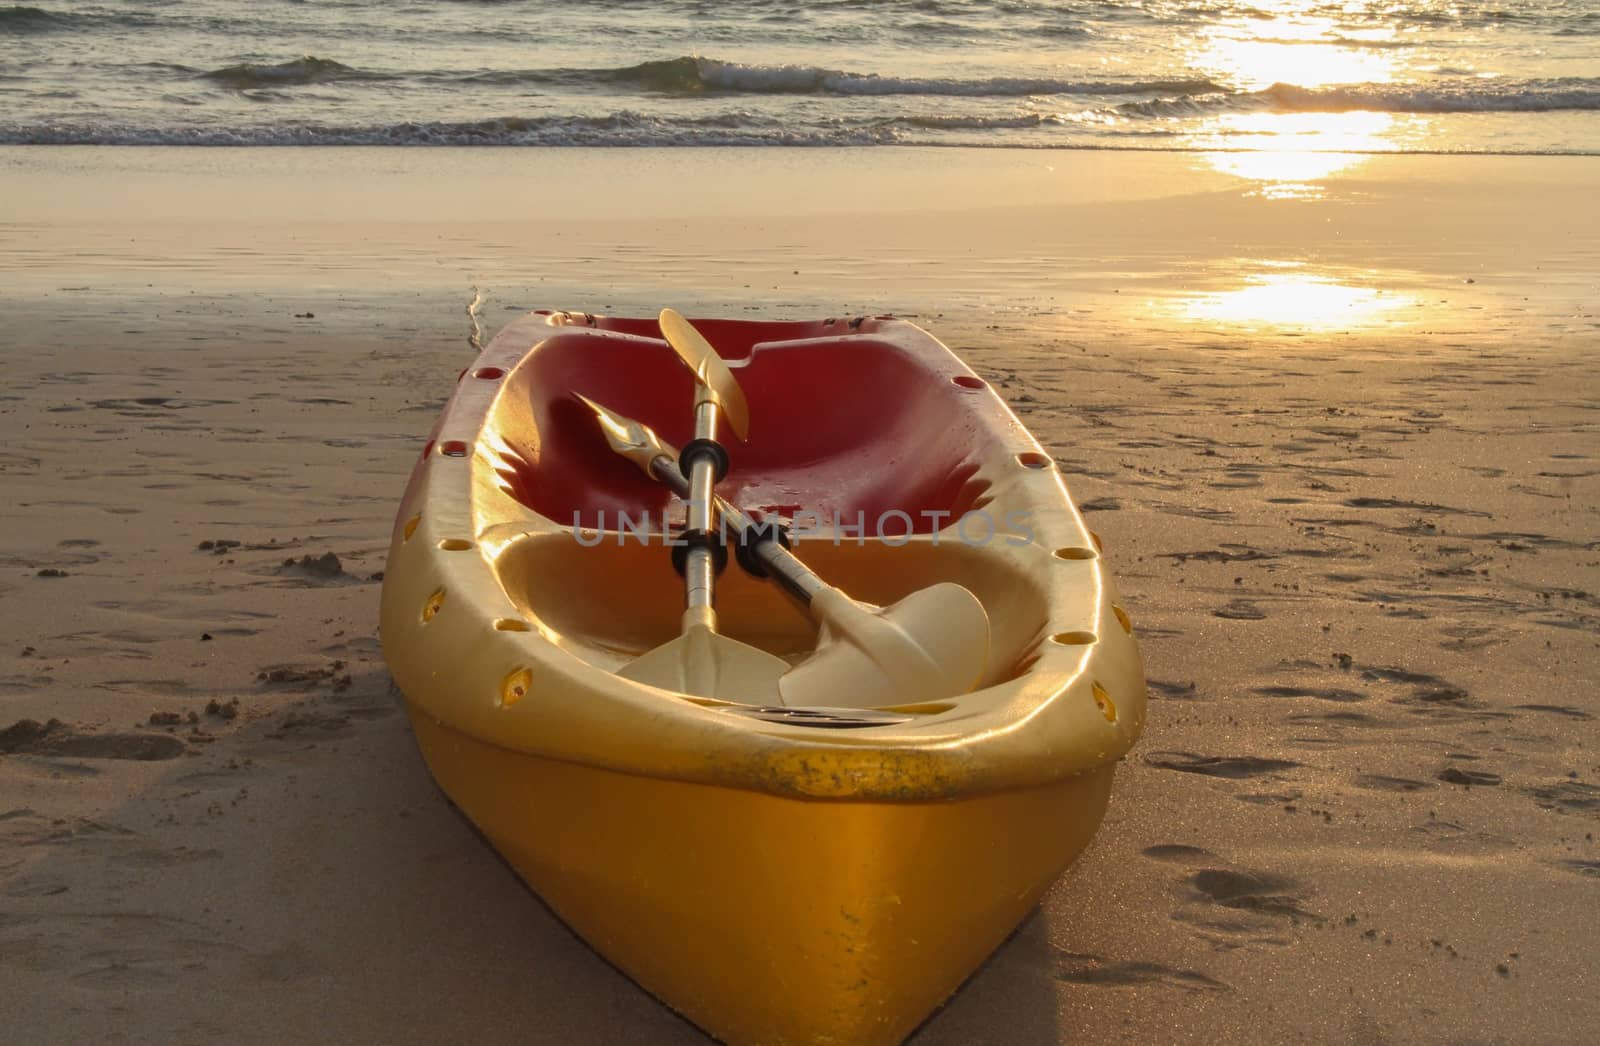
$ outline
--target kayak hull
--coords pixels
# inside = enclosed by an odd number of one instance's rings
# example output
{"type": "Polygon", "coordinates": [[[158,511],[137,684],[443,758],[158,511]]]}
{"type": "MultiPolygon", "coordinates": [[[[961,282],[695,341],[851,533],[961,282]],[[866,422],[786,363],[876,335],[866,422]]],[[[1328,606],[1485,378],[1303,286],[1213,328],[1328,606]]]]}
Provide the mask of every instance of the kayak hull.
{"type": "Polygon", "coordinates": [[[515,752],[472,739],[411,708],[412,727],[434,776],[521,876],[569,926],[636,982],[723,1042],[742,1044],[900,1043],[970,975],[1036,904],[1042,893],[1089,843],[1108,803],[1113,772],[1109,766],[1042,787],[987,794],[956,801],[910,803],[809,800],[624,774],[515,752]]]}
{"type": "MultiPolygon", "coordinates": [[[[416,462],[396,519],[383,584],[381,638],[423,754],[439,785],[544,900],[598,952],[668,1005],[729,1044],[897,1043],[913,1032],[1019,923],[1092,837],[1106,810],[1115,767],[1143,730],[1147,696],[1138,646],[1099,541],[1073,505],[1058,467],[991,386],[922,329],[890,317],[793,322],[697,321],[750,399],[750,439],[729,447],[733,465],[717,492],[743,508],[794,521],[795,553],[829,584],[866,604],[888,608],[936,585],[962,585],[988,619],[986,666],[967,692],[922,693],[840,683],[823,705],[790,705],[779,687],[694,695],[629,679],[626,666],[679,635],[684,590],[664,544],[682,506],[609,446],[580,393],[683,443],[694,383],[652,321],[539,311],[507,325],[463,374],[416,462]]],[[[774,586],[730,566],[716,583],[720,631],[802,670],[829,638],[774,586]]]]}

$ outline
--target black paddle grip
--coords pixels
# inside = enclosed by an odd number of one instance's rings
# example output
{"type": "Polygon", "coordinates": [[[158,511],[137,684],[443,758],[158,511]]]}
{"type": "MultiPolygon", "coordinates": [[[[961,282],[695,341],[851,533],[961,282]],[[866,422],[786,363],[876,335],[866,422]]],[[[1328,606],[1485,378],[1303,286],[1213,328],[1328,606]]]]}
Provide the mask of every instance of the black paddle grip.
{"type": "Polygon", "coordinates": [[[715,531],[685,529],[679,534],[671,549],[673,566],[681,577],[685,575],[688,555],[691,550],[698,548],[705,548],[711,551],[715,573],[719,575],[725,570],[729,557],[727,548],[720,534],[715,531]]]}
{"type": "Polygon", "coordinates": [[[695,438],[690,441],[680,450],[679,461],[680,470],[686,479],[692,477],[694,464],[701,457],[708,457],[713,466],[715,481],[720,482],[725,478],[729,470],[729,457],[725,448],[714,439],[695,438]]]}
{"type": "Polygon", "coordinates": [[[787,550],[790,546],[789,529],[776,519],[753,521],[739,532],[735,555],[740,566],[750,575],[759,579],[765,579],[769,573],[765,565],[756,554],[758,546],[768,541],[774,541],[787,550]]]}

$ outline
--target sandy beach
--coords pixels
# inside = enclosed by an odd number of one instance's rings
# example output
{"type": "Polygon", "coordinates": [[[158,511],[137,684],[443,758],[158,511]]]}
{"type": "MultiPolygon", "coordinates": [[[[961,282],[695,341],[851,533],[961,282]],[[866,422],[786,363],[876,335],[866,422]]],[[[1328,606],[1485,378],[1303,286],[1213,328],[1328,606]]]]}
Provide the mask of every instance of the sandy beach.
{"type": "Polygon", "coordinates": [[[1329,170],[1189,154],[999,150],[229,150],[0,147],[0,482],[0,1029],[9,1042],[708,1042],[593,953],[529,892],[434,786],[418,754],[376,640],[378,594],[394,509],[416,452],[478,337],[533,307],[798,318],[891,310],[919,321],[997,386],[1054,457],[1105,546],[1141,640],[1152,701],[1145,737],[1122,766],[1100,835],[1029,920],[911,1040],[919,1046],[1088,1042],[1593,1042],[1600,1022],[1600,695],[1600,314],[1600,158],[1345,156],[1329,170]]]}

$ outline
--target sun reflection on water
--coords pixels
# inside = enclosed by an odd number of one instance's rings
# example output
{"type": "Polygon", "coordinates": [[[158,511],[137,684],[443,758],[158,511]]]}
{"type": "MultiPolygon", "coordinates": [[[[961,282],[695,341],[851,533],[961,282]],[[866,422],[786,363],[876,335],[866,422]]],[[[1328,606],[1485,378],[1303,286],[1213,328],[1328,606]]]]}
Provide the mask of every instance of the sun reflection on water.
{"type": "Polygon", "coordinates": [[[1278,16],[1242,18],[1207,27],[1194,37],[1190,50],[1193,66],[1212,79],[1241,91],[1259,92],[1261,111],[1220,113],[1205,120],[1190,140],[1214,169],[1258,183],[1257,194],[1276,199],[1313,199],[1323,194],[1318,182],[1359,164],[1365,154],[1395,150],[1397,125],[1393,113],[1369,111],[1282,111],[1302,102],[1304,92],[1355,84],[1388,84],[1397,78],[1406,41],[1394,27],[1368,26],[1357,29],[1332,18],[1301,13],[1300,4],[1280,2],[1278,16]]]}
{"type": "Polygon", "coordinates": [[[1249,327],[1313,330],[1321,331],[1391,325],[1410,319],[1402,312],[1418,304],[1415,295],[1342,281],[1331,276],[1296,270],[1259,273],[1238,289],[1202,294],[1186,299],[1178,307],[1186,319],[1249,327]]]}
{"type": "Polygon", "coordinates": [[[1356,83],[1383,83],[1393,81],[1398,63],[1395,52],[1402,42],[1394,28],[1374,27],[1354,32],[1328,17],[1289,16],[1277,18],[1254,18],[1229,21],[1207,28],[1196,40],[1191,53],[1195,65],[1242,89],[1260,90],[1279,82],[1307,88],[1356,83]]]}
{"type": "Polygon", "coordinates": [[[1197,136],[1196,145],[1219,150],[1202,154],[1212,168],[1261,184],[1254,192],[1275,199],[1316,199],[1324,194],[1317,182],[1361,164],[1370,153],[1389,151],[1395,147],[1387,136],[1396,123],[1392,114],[1372,112],[1343,113],[1231,114],[1216,118],[1215,129],[1197,136]]]}

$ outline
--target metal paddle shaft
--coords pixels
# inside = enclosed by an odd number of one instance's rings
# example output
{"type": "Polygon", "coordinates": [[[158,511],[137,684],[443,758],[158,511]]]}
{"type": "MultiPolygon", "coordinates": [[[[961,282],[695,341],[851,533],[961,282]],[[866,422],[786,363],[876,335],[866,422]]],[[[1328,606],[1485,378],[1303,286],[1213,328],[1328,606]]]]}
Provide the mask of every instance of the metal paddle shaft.
{"type": "MultiPolygon", "coordinates": [[[[684,562],[685,602],[684,630],[700,624],[714,632],[717,626],[715,604],[716,559],[708,542],[712,540],[713,513],[712,506],[717,465],[711,453],[703,451],[692,455],[687,501],[688,511],[686,540],[692,541],[684,562]]],[[[695,428],[696,444],[715,442],[718,408],[714,400],[702,395],[695,407],[695,428]]],[[[697,383],[697,391],[705,390],[705,385],[697,383]]]]}
{"type": "Polygon", "coordinates": [[[661,310],[658,322],[664,338],[695,376],[695,438],[681,452],[679,466],[689,479],[688,520],[684,538],[690,545],[683,563],[686,591],[685,629],[702,625],[715,631],[715,578],[726,558],[717,558],[723,547],[712,534],[714,485],[729,467],[726,452],[717,440],[719,420],[724,418],[738,440],[748,438],[749,412],[745,395],[720,355],[703,335],[679,313],[670,308],[661,310]]]}

